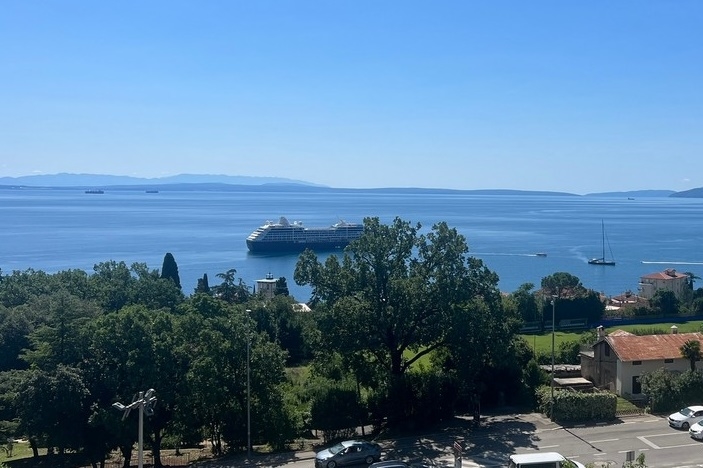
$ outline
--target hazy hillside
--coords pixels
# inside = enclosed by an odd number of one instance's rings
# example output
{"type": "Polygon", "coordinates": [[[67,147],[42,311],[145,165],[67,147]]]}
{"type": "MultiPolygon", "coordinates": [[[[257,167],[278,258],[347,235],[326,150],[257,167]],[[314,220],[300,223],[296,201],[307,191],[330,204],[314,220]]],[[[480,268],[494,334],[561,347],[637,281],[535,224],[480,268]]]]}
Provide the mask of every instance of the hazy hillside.
{"type": "MultiPolygon", "coordinates": [[[[186,174],[157,178],[141,178],[137,177],[109,175],[60,173],[13,177],[0,177],[0,188],[7,189],[14,187],[37,187],[61,189],[147,190],[174,191],[199,190],[214,191],[269,190],[273,187],[297,191],[335,191],[340,190],[351,191],[409,193],[414,192],[439,193],[470,193],[480,195],[524,195],[547,196],[581,196],[572,193],[534,190],[488,189],[463,190],[436,188],[386,187],[359,189],[339,187],[330,187],[305,181],[275,177],[262,177],[203,174],[186,174]]],[[[664,197],[703,197],[703,187],[683,192],[675,192],[671,190],[645,190],[591,193],[583,195],[589,197],[621,197],[625,198],[664,197]]]]}
{"type": "Polygon", "coordinates": [[[689,198],[703,198],[703,187],[699,187],[699,188],[690,189],[685,191],[677,192],[671,195],[672,197],[689,198]]]}
{"type": "Polygon", "coordinates": [[[16,177],[0,177],[0,185],[16,185],[38,187],[97,187],[120,186],[147,186],[173,184],[223,184],[246,185],[279,184],[292,184],[312,186],[320,186],[309,182],[283,178],[216,175],[202,174],[204,175],[187,174],[158,178],[141,178],[126,176],[62,173],[58,174],[35,175],[16,177]]]}
{"type": "Polygon", "coordinates": [[[624,191],[612,192],[590,193],[584,196],[605,197],[668,197],[677,192],[670,190],[638,190],[636,191],[624,191]]]}

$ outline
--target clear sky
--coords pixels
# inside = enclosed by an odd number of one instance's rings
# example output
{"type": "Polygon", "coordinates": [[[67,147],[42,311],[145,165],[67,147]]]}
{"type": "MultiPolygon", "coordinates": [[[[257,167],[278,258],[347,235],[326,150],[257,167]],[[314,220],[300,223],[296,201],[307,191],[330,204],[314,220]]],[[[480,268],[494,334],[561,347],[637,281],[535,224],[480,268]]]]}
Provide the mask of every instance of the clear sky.
{"type": "Polygon", "coordinates": [[[184,173],[288,177],[336,187],[426,187],[468,189],[495,188],[565,191],[575,193],[645,189],[683,190],[703,186],[703,0],[538,1],[245,0],[51,1],[3,0],[0,9],[0,177],[66,172],[159,177],[184,173]]]}

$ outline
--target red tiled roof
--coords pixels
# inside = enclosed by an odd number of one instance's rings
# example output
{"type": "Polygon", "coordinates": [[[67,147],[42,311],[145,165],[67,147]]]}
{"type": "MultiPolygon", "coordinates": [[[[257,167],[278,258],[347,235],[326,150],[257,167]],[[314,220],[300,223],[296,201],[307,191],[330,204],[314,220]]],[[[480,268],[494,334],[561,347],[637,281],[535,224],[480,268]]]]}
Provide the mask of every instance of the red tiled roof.
{"type": "Polygon", "coordinates": [[[701,342],[701,347],[703,350],[703,334],[699,333],[685,333],[654,335],[646,335],[640,336],[634,335],[616,334],[612,333],[605,338],[622,362],[670,359],[682,358],[680,350],[681,346],[687,341],[692,340],[697,340],[701,342]]]}
{"type": "Polygon", "coordinates": [[[669,280],[681,278],[688,277],[688,275],[681,273],[677,272],[672,269],[668,269],[661,272],[658,272],[645,275],[641,277],[642,279],[665,280],[669,280]]]}

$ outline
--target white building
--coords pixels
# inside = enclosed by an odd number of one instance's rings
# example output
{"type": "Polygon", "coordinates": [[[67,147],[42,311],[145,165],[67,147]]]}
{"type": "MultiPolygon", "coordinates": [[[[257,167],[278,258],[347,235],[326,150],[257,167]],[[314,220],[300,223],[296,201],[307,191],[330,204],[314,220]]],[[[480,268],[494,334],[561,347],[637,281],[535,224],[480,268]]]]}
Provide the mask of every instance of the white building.
{"type": "Polygon", "coordinates": [[[652,299],[657,291],[671,291],[679,299],[681,299],[685,290],[689,288],[689,276],[685,274],[680,273],[673,269],[667,269],[662,272],[653,273],[641,277],[639,285],[640,296],[646,299],[652,299]]]}
{"type": "Polygon", "coordinates": [[[639,379],[642,374],[652,372],[661,368],[675,372],[683,372],[690,368],[690,361],[682,356],[680,349],[688,340],[700,341],[703,347],[703,333],[678,333],[674,325],[670,334],[638,336],[619,329],[606,336],[602,327],[598,328],[598,341],[592,348],[592,352],[581,352],[581,372],[583,377],[589,379],[599,388],[607,388],[621,396],[630,397],[639,397],[642,391],[639,379]]]}

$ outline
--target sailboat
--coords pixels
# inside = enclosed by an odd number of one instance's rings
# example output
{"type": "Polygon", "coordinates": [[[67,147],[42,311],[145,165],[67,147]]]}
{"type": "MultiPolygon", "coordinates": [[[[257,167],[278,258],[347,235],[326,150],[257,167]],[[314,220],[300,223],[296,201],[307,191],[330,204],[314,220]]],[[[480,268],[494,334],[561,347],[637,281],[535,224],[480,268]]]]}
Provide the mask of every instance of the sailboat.
{"type": "MultiPolygon", "coordinates": [[[[600,258],[594,258],[588,261],[589,264],[596,265],[602,265],[606,266],[615,265],[615,261],[612,258],[612,251],[610,251],[611,256],[611,260],[607,260],[605,256],[605,249],[606,239],[605,234],[604,223],[602,220],[602,254],[600,258]]],[[[610,250],[610,246],[608,242],[609,251],[610,250]]]]}

